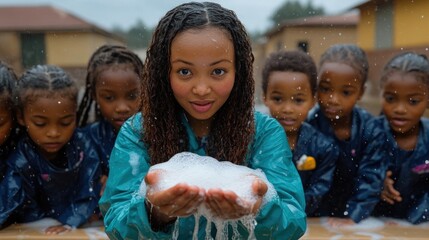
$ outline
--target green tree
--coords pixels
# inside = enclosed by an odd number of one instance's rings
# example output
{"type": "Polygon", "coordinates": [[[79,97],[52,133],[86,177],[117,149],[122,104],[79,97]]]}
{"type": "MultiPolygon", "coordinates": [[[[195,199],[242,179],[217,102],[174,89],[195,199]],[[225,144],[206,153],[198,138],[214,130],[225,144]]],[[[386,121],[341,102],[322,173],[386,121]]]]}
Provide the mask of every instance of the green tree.
{"type": "Polygon", "coordinates": [[[308,0],[307,4],[302,4],[297,0],[287,0],[271,15],[270,19],[274,26],[281,23],[286,20],[301,18],[309,16],[313,16],[322,15],[326,13],[322,7],[317,7],[313,6],[312,1],[308,0]]]}
{"type": "Polygon", "coordinates": [[[149,42],[151,39],[152,34],[153,30],[145,25],[142,20],[137,20],[135,24],[131,26],[128,30],[124,30],[119,27],[114,27],[112,31],[116,34],[122,37],[126,40],[127,44],[128,47],[132,49],[146,48],[149,44],[149,42]]]}

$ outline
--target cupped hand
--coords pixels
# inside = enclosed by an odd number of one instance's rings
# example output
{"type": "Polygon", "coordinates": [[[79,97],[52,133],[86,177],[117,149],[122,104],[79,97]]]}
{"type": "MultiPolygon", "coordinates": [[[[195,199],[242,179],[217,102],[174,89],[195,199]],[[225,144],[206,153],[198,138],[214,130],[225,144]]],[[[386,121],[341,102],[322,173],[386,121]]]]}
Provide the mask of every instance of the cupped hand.
{"type": "Polygon", "coordinates": [[[66,225],[58,225],[54,226],[51,226],[46,229],[45,230],[45,234],[50,235],[56,235],[64,232],[68,232],[71,231],[71,227],[66,225]]]}
{"type": "Polygon", "coordinates": [[[401,202],[402,200],[402,198],[399,191],[397,191],[394,187],[394,180],[390,177],[392,176],[392,172],[387,170],[386,175],[384,182],[384,186],[380,196],[381,199],[386,202],[392,205],[396,203],[394,202],[401,202]]]}
{"type": "Polygon", "coordinates": [[[204,190],[196,186],[191,186],[185,183],[180,183],[168,189],[159,191],[154,190],[154,185],[159,181],[159,171],[152,171],[147,174],[145,180],[147,187],[146,199],[151,206],[150,210],[153,217],[157,218],[156,220],[166,223],[173,220],[177,217],[188,216],[194,213],[199,205],[204,201],[204,190]]]}
{"type": "Polygon", "coordinates": [[[257,199],[254,203],[241,198],[235,193],[231,191],[225,191],[219,188],[209,189],[206,194],[206,198],[205,202],[207,207],[215,217],[223,219],[237,219],[247,215],[254,214],[258,212],[261,205],[263,197],[267,191],[268,187],[265,182],[259,179],[255,179],[252,184],[252,189],[257,199]]]}

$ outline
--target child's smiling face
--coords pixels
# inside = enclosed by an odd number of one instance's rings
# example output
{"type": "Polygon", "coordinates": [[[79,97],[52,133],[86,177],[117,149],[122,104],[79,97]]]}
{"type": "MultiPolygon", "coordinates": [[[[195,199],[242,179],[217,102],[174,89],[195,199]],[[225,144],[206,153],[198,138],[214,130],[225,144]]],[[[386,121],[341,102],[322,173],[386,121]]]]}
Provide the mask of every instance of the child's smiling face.
{"type": "Polygon", "coordinates": [[[302,123],[306,118],[309,110],[313,107],[315,100],[311,90],[310,82],[308,76],[301,72],[279,71],[270,72],[267,88],[267,92],[264,96],[264,103],[269,109],[271,115],[278,120],[285,130],[287,132],[297,132],[299,129],[302,123]]]}
{"type": "Polygon", "coordinates": [[[420,119],[428,106],[429,97],[428,86],[422,81],[417,80],[413,73],[402,74],[397,71],[387,78],[383,85],[382,96],[382,106],[383,112],[388,120],[391,127],[392,131],[401,134],[407,133],[411,130],[417,130],[420,119]]]}

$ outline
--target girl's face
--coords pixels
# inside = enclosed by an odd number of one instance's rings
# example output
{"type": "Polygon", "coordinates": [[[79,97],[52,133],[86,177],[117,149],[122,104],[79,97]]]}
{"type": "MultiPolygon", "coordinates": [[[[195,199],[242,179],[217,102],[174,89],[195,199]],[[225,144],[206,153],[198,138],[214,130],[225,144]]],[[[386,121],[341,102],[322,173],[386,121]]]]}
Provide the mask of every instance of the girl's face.
{"type": "Polygon", "coordinates": [[[362,81],[354,69],[348,65],[342,63],[332,62],[327,62],[321,66],[318,78],[319,78],[319,82],[317,94],[318,98],[318,102],[325,116],[329,119],[336,121],[350,118],[354,106],[364,93],[364,89],[362,85],[362,81]]]}
{"type": "Polygon", "coordinates": [[[24,106],[23,112],[18,115],[18,119],[20,124],[26,127],[29,137],[35,142],[42,153],[48,160],[53,159],[61,148],[68,143],[72,136],[76,126],[76,104],[73,100],[54,95],[53,97],[38,97],[36,101],[30,102],[24,106]]]}
{"type": "Polygon", "coordinates": [[[0,105],[0,146],[4,144],[7,140],[12,129],[13,123],[13,117],[12,112],[9,106],[7,106],[6,101],[5,99],[0,97],[1,104],[0,105]]]}
{"type": "Polygon", "coordinates": [[[235,79],[235,56],[233,43],[228,35],[220,29],[215,27],[209,27],[202,29],[196,29],[187,30],[176,35],[171,44],[171,51],[170,62],[171,66],[170,79],[171,88],[177,101],[187,113],[188,119],[194,128],[197,120],[201,125],[201,121],[209,123],[214,115],[222,106],[227,100],[233,88],[235,79]]]}
{"type": "Polygon", "coordinates": [[[420,119],[428,106],[429,97],[428,86],[421,81],[418,81],[411,73],[403,74],[396,72],[391,75],[384,83],[382,94],[382,108],[385,115],[389,122],[393,132],[403,134],[413,130],[418,130],[418,126],[420,119]]]}
{"type": "Polygon", "coordinates": [[[134,72],[132,68],[127,65],[119,65],[118,67],[108,68],[101,73],[100,74],[96,81],[95,90],[95,99],[100,109],[102,115],[114,128],[116,132],[118,132],[123,123],[131,116],[139,111],[139,98],[141,85],[139,76],[134,72]]]}
{"type": "Polygon", "coordinates": [[[300,72],[280,71],[275,71],[269,74],[267,89],[267,91],[264,97],[264,103],[269,108],[270,114],[280,122],[286,132],[292,133],[298,131],[302,123],[306,119],[308,112],[313,106],[315,102],[315,99],[312,94],[310,82],[308,76],[305,74],[300,72]]]}

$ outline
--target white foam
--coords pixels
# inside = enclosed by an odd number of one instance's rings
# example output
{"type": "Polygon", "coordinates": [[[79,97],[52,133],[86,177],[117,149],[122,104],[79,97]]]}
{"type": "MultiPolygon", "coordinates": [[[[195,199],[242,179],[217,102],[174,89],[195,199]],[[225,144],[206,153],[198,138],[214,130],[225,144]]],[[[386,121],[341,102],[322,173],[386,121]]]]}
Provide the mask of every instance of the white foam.
{"type": "MultiPolygon", "coordinates": [[[[278,195],[273,186],[267,179],[263,171],[259,169],[252,169],[245,166],[238,165],[225,161],[221,162],[211,157],[205,156],[201,156],[188,152],[183,152],[175,155],[169,161],[151,166],[148,171],[161,170],[159,182],[155,186],[151,186],[150,191],[161,191],[172,187],[179,183],[183,183],[205,189],[206,191],[213,188],[219,188],[223,190],[233,191],[240,198],[253,204],[257,199],[251,187],[254,180],[258,178],[265,182],[268,186],[268,190],[263,199],[262,205],[278,195]]],[[[194,215],[197,220],[202,216],[206,218],[208,222],[205,234],[210,235],[211,227],[211,222],[218,228],[216,239],[221,239],[228,236],[227,228],[229,224],[233,229],[233,235],[238,234],[236,227],[238,221],[241,221],[243,225],[247,228],[250,234],[249,238],[253,237],[253,231],[256,224],[254,216],[245,216],[239,219],[233,220],[224,220],[215,218],[202,203],[194,215]]],[[[147,188],[143,180],[140,189],[140,195],[145,197],[147,188]]],[[[197,230],[198,226],[195,225],[194,235],[197,230]]],[[[196,221],[196,225],[198,225],[198,221],[196,221]]]]}

